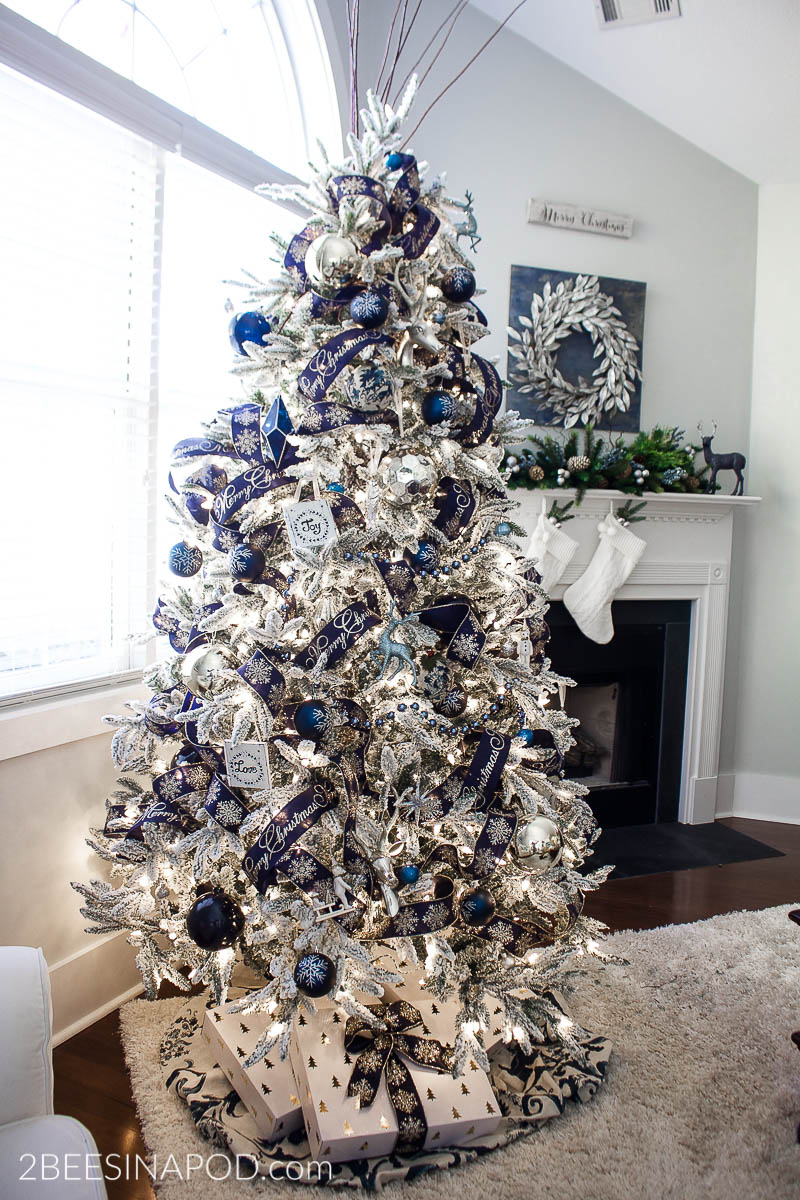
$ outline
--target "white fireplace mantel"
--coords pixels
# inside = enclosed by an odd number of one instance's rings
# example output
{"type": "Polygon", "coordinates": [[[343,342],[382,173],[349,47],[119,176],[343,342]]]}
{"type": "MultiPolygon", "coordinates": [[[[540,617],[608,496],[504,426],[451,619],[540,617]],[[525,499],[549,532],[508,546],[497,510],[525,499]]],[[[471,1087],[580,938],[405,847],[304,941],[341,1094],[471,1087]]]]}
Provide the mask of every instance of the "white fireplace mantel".
{"type": "MultiPolygon", "coordinates": [[[[622,600],[691,600],[692,615],[688,671],[679,821],[698,824],[715,819],[720,740],[733,522],[735,511],[760,503],[760,497],[701,496],[676,493],[648,496],[643,521],[634,523],[631,529],[647,541],[647,549],[616,598],[622,600]]],[[[565,589],[583,573],[598,544],[597,522],[612,508],[620,508],[630,497],[613,490],[590,490],[570,512],[575,518],[564,522],[563,530],[580,545],[551,598],[562,600],[565,589]]],[[[562,489],[526,491],[519,489],[510,494],[520,505],[515,518],[521,526],[531,531],[544,502],[548,510],[555,499],[562,506],[576,494],[562,489]]]]}

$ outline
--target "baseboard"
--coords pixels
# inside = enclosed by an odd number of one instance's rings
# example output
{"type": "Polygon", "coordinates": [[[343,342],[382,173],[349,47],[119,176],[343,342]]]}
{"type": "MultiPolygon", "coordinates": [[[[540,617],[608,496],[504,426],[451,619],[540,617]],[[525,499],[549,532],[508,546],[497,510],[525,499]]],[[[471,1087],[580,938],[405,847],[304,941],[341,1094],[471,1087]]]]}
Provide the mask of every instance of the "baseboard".
{"type": "Polygon", "coordinates": [[[719,777],[717,818],[734,816],[748,819],[800,825],[800,777],[771,775],[745,772],[724,774],[719,777]]]}
{"type": "Polygon", "coordinates": [[[92,943],[49,967],[50,980],[53,1002],[53,1041],[56,1046],[142,992],[141,978],[135,964],[135,952],[121,933],[98,938],[92,943]]]}

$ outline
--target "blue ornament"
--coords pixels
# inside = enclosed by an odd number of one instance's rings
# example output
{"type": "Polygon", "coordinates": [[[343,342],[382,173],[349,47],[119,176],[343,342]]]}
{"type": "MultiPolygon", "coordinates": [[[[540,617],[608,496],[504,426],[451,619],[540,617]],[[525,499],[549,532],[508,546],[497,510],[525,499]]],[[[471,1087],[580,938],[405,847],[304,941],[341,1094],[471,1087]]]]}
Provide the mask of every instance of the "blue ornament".
{"type": "Polygon", "coordinates": [[[294,428],[286,406],[281,396],[277,396],[273,401],[262,425],[262,437],[276,466],[281,467],[292,465],[298,461],[297,453],[292,445],[287,441],[287,435],[294,433],[294,428]]]}
{"type": "Polygon", "coordinates": [[[327,491],[339,494],[344,494],[345,490],[342,484],[338,482],[332,482],[327,485],[327,491]]]}
{"type": "Polygon", "coordinates": [[[516,736],[520,739],[525,746],[530,747],[534,745],[536,736],[535,731],[528,728],[521,728],[516,736]]]}
{"type": "Polygon", "coordinates": [[[219,889],[209,891],[205,890],[195,901],[187,914],[186,923],[187,932],[192,940],[204,951],[216,951],[232,946],[244,928],[244,916],[238,905],[224,892],[219,889]]]}
{"type": "Polygon", "coordinates": [[[209,517],[209,499],[197,493],[188,493],[186,496],[186,507],[188,512],[195,522],[201,525],[208,525],[209,517]]]}
{"type": "Polygon", "coordinates": [[[430,425],[436,425],[448,420],[452,417],[455,411],[455,401],[453,396],[448,392],[440,390],[434,390],[424,394],[421,405],[421,410],[424,421],[430,425]]]}
{"type": "Polygon", "coordinates": [[[419,547],[416,553],[406,552],[405,556],[408,562],[415,568],[428,570],[434,568],[437,564],[439,560],[439,551],[436,543],[428,541],[420,540],[418,544],[419,547]]]}
{"type": "Polygon", "coordinates": [[[170,571],[183,578],[193,577],[200,569],[203,561],[202,555],[199,549],[184,542],[179,542],[169,550],[168,563],[170,571]]]}
{"type": "Polygon", "coordinates": [[[301,738],[318,741],[329,728],[330,724],[330,717],[327,706],[319,701],[305,701],[298,705],[294,719],[295,729],[301,738]]]}
{"type": "Polygon", "coordinates": [[[476,289],[476,280],[472,272],[463,266],[456,266],[448,271],[444,276],[440,284],[442,292],[446,298],[452,302],[463,304],[470,300],[476,289]]]}
{"type": "Polygon", "coordinates": [[[387,299],[379,292],[369,289],[355,296],[350,305],[350,317],[365,329],[375,329],[382,325],[388,316],[389,306],[387,299]]]}
{"type": "Polygon", "coordinates": [[[508,536],[511,532],[511,527],[509,523],[501,520],[495,527],[495,533],[499,536],[508,536]]]}
{"type": "Polygon", "coordinates": [[[398,869],[397,874],[399,882],[403,885],[412,885],[417,883],[420,875],[420,868],[413,864],[405,864],[398,869]]]}
{"type": "Polygon", "coordinates": [[[398,169],[403,166],[403,156],[399,153],[393,152],[388,155],[386,159],[386,168],[391,171],[398,169]]]}
{"type": "Polygon", "coordinates": [[[260,549],[244,543],[234,546],[230,551],[228,557],[228,568],[232,577],[239,581],[252,582],[260,576],[265,566],[265,557],[260,549]]]}
{"type": "Polygon", "coordinates": [[[293,974],[294,980],[299,990],[309,997],[316,999],[328,994],[334,986],[336,974],[336,967],[332,960],[324,954],[313,952],[305,954],[298,960],[293,974]]]}
{"type": "Polygon", "coordinates": [[[494,915],[496,910],[496,902],[490,892],[482,887],[466,891],[461,898],[459,905],[462,918],[467,925],[474,927],[480,927],[486,925],[494,915]]]}
{"type": "Polygon", "coordinates": [[[265,336],[271,331],[271,324],[260,312],[250,311],[235,315],[231,320],[229,328],[229,334],[232,347],[237,354],[245,356],[244,342],[252,342],[262,346],[265,336]]]}
{"type": "Polygon", "coordinates": [[[347,396],[351,405],[361,411],[373,411],[386,407],[392,403],[394,391],[391,378],[385,368],[375,365],[361,365],[353,371],[346,385],[347,396]]]}

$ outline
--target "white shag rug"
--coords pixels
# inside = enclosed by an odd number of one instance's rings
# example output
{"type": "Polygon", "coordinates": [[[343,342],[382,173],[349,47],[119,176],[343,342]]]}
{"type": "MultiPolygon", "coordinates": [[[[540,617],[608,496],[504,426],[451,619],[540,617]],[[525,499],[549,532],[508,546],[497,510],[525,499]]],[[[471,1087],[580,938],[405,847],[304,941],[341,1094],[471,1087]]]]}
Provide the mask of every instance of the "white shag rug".
{"type": "MultiPolygon", "coordinates": [[[[800,1024],[800,929],[786,918],[792,904],[758,912],[736,912],[697,923],[612,935],[608,950],[629,960],[629,966],[593,964],[570,997],[570,1007],[582,1025],[613,1040],[614,1050],[605,1083],[590,1104],[568,1105],[565,1114],[526,1138],[463,1167],[388,1186],[387,1196],[402,1192],[405,1199],[479,1200],[491,1195],[518,1200],[795,1200],[800,1196],[800,1148],[795,1137],[800,1114],[800,1057],[789,1036],[800,1024]]],[[[121,1012],[123,1039],[145,1143],[162,1163],[171,1154],[184,1161],[187,1153],[209,1154],[213,1148],[197,1134],[187,1108],[165,1089],[158,1054],[161,1037],[186,1001],[178,999],[153,1003],[133,1000],[121,1012]]],[[[214,1182],[198,1172],[187,1182],[169,1178],[157,1187],[159,1200],[245,1200],[252,1196],[284,1200],[294,1184],[267,1180],[214,1182]]],[[[302,1187],[304,1200],[340,1194],[302,1187]]]]}

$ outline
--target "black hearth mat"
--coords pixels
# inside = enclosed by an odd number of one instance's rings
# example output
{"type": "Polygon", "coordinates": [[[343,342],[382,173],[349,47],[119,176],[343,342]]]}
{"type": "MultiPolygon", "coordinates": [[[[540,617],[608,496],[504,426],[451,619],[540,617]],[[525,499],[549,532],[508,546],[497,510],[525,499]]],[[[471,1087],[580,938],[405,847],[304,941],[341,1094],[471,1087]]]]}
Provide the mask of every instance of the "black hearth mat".
{"type": "Polygon", "coordinates": [[[594,847],[594,853],[587,863],[589,869],[614,863],[616,869],[610,878],[614,879],[783,856],[781,852],[723,824],[713,822],[699,825],[671,823],[616,827],[604,830],[594,847]]]}

